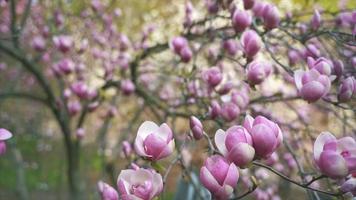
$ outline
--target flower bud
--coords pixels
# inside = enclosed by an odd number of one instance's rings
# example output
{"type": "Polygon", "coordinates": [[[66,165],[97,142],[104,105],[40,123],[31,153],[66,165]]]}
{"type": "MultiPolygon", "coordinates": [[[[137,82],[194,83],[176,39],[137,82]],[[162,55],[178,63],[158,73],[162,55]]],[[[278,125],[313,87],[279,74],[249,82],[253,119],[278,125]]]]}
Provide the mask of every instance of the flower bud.
{"type": "Polygon", "coordinates": [[[263,12],[263,17],[264,25],[266,29],[270,30],[274,28],[278,27],[280,20],[279,13],[277,7],[273,5],[268,4],[268,5],[264,7],[263,12]]]}
{"type": "Polygon", "coordinates": [[[260,61],[254,61],[250,63],[247,68],[247,78],[250,85],[256,85],[261,83],[270,75],[272,71],[272,67],[270,63],[268,63],[260,61]]]}
{"type": "Polygon", "coordinates": [[[345,102],[349,101],[356,92],[356,81],[354,77],[352,76],[343,80],[339,88],[338,95],[338,100],[341,102],[345,102]]]}
{"type": "Polygon", "coordinates": [[[75,66],[74,62],[70,59],[65,58],[58,62],[57,64],[58,68],[60,71],[60,73],[68,75],[69,74],[73,72],[75,68],[75,66]]]}
{"type": "Polygon", "coordinates": [[[232,102],[227,102],[222,105],[221,114],[224,119],[225,120],[229,122],[233,121],[240,113],[240,110],[238,106],[232,102]]]}
{"type": "Polygon", "coordinates": [[[230,55],[233,56],[237,53],[238,49],[238,45],[236,41],[233,39],[228,39],[230,40],[225,40],[223,43],[223,47],[226,52],[230,55]]]}
{"type": "Polygon", "coordinates": [[[102,200],[119,200],[119,197],[117,191],[112,187],[106,183],[101,181],[99,181],[97,185],[99,190],[100,195],[102,200]]]}
{"type": "Polygon", "coordinates": [[[210,107],[209,108],[209,116],[213,119],[214,119],[220,116],[221,112],[221,107],[219,103],[217,101],[213,100],[211,103],[210,107]]]}
{"type": "Polygon", "coordinates": [[[252,9],[255,16],[258,17],[263,17],[264,9],[267,5],[267,3],[262,1],[263,2],[259,1],[255,3],[253,9],[252,9]]]}
{"type": "Polygon", "coordinates": [[[60,50],[62,53],[66,53],[67,52],[71,49],[73,45],[73,41],[71,36],[61,35],[53,37],[53,41],[56,48],[60,50]]]}
{"type": "Polygon", "coordinates": [[[186,46],[182,48],[179,53],[180,57],[183,62],[187,63],[191,60],[193,53],[189,46],[186,46]]]}
{"type": "Polygon", "coordinates": [[[252,136],[253,146],[255,150],[257,158],[268,158],[278,147],[282,142],[283,140],[283,136],[281,131],[278,125],[275,123],[262,116],[257,116],[255,119],[248,115],[247,115],[244,121],[243,125],[251,135],[252,136]]]}
{"type": "Polygon", "coordinates": [[[0,156],[5,154],[7,149],[5,141],[0,140],[0,156]]]}
{"type": "Polygon", "coordinates": [[[188,46],[188,42],[186,38],[179,36],[174,38],[170,41],[169,45],[172,50],[176,53],[179,54],[182,49],[187,46],[188,46]]]}
{"type": "Polygon", "coordinates": [[[345,193],[351,193],[355,198],[356,194],[356,178],[351,177],[351,178],[344,182],[341,186],[340,190],[345,193]]]}
{"type": "Polygon", "coordinates": [[[122,142],[122,151],[126,158],[130,157],[130,156],[132,152],[132,146],[129,142],[125,140],[125,141],[122,142]]]}
{"type": "Polygon", "coordinates": [[[233,87],[233,83],[229,81],[230,82],[225,83],[218,91],[218,92],[220,95],[224,95],[230,92],[233,87]]]}
{"type": "Polygon", "coordinates": [[[33,38],[32,43],[32,48],[39,52],[41,52],[45,50],[46,44],[46,43],[43,37],[39,36],[37,36],[33,38]]]}
{"type": "Polygon", "coordinates": [[[132,94],[135,90],[135,86],[133,82],[131,80],[127,79],[126,80],[122,80],[121,85],[121,89],[124,95],[128,95],[132,94]]]}
{"type": "Polygon", "coordinates": [[[85,132],[84,128],[78,128],[76,131],[76,137],[80,140],[85,136],[85,132]]]}
{"type": "Polygon", "coordinates": [[[222,80],[222,74],[219,68],[215,66],[213,67],[212,67],[203,71],[202,74],[202,78],[210,87],[214,87],[218,85],[222,80]]]}
{"type": "Polygon", "coordinates": [[[135,141],[135,149],[137,154],[151,160],[155,161],[167,157],[172,154],[174,150],[175,144],[172,131],[168,125],[164,123],[160,127],[153,122],[149,121],[146,121],[139,127],[135,141]]]}
{"type": "Polygon", "coordinates": [[[315,8],[310,24],[313,30],[316,30],[320,27],[321,23],[321,16],[318,10],[316,9],[315,8]]]}
{"type": "Polygon", "coordinates": [[[333,63],[333,71],[336,76],[339,77],[343,74],[344,69],[344,65],[342,61],[340,60],[334,60],[333,63]]]}
{"type": "Polygon", "coordinates": [[[217,1],[215,0],[206,0],[205,3],[206,1],[206,6],[208,10],[209,13],[214,14],[218,12],[219,10],[219,6],[217,1]]]}
{"type": "Polygon", "coordinates": [[[298,52],[294,50],[289,50],[288,53],[289,64],[291,65],[295,65],[300,59],[300,56],[298,52]]]}
{"type": "Polygon", "coordinates": [[[203,136],[203,126],[200,120],[194,116],[191,116],[190,119],[190,128],[193,134],[193,136],[196,140],[200,140],[203,136]]]}
{"type": "Polygon", "coordinates": [[[255,31],[251,30],[248,30],[244,32],[241,37],[241,43],[243,47],[245,55],[249,58],[253,58],[258,52],[261,48],[262,44],[261,38],[259,36],[255,31]]]}
{"type": "Polygon", "coordinates": [[[76,115],[81,109],[82,107],[80,103],[81,102],[74,100],[76,101],[71,101],[67,103],[67,106],[69,114],[72,116],[76,115]]]}
{"type": "Polygon", "coordinates": [[[88,87],[83,81],[80,81],[76,82],[71,85],[71,89],[75,95],[76,95],[80,98],[83,99],[87,98],[88,94],[88,87]]]}
{"type": "Polygon", "coordinates": [[[329,92],[331,83],[329,78],[325,75],[320,74],[316,69],[312,69],[309,71],[305,72],[301,70],[299,70],[295,71],[294,76],[295,84],[297,88],[299,93],[303,99],[309,102],[314,102],[318,100],[324,96],[329,92]]]}
{"type": "Polygon", "coordinates": [[[245,30],[245,29],[251,25],[252,19],[252,18],[247,11],[236,9],[232,17],[232,23],[234,28],[236,32],[241,32],[245,30]]]}

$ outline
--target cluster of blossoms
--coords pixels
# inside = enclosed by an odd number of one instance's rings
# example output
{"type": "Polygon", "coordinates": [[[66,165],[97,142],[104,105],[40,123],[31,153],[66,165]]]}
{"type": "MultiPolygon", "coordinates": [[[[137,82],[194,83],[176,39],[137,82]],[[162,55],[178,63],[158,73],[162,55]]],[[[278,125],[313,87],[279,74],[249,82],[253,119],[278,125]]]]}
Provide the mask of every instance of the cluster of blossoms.
{"type": "MultiPolygon", "coordinates": [[[[52,20],[54,25],[48,25],[39,5],[37,15],[30,15],[36,28],[31,31],[24,30],[24,40],[30,40],[31,56],[24,55],[23,59],[35,57],[34,64],[48,66],[43,73],[35,74],[40,84],[45,85],[44,91],[49,92],[44,100],[56,116],[64,133],[68,148],[74,151],[86,134],[83,124],[87,113],[104,110],[104,122],[119,114],[113,103],[106,107],[102,106],[108,95],[107,89],[113,87],[118,91],[112,102],[123,99],[138,97],[137,110],[149,107],[155,115],[165,115],[163,119],[180,117],[189,118],[190,136],[184,143],[193,138],[197,141],[205,137],[209,144],[209,154],[200,168],[199,180],[215,199],[228,199],[234,195],[239,180],[249,188],[253,188],[256,199],[279,199],[277,185],[255,188],[250,186],[249,178],[254,176],[260,180],[266,180],[268,175],[266,170],[272,167],[282,173],[290,175],[300,174],[303,181],[307,180],[302,172],[295,173],[300,164],[292,150],[300,148],[304,141],[288,132],[300,132],[302,123],[308,130],[312,122],[308,114],[311,110],[287,103],[290,99],[303,99],[310,104],[322,99],[327,103],[354,111],[353,107],[343,106],[354,99],[356,92],[356,82],[354,74],[356,63],[354,44],[346,39],[356,35],[356,11],[341,13],[336,17],[334,31],[323,31],[323,25],[331,22],[322,20],[322,12],[315,9],[309,22],[296,24],[290,12],[283,19],[275,4],[256,0],[230,1],[206,0],[208,16],[201,21],[195,21],[193,4],[186,0],[183,33],[164,44],[149,46],[150,35],[155,29],[154,25],[144,28],[139,39],[130,38],[119,30],[114,21],[123,14],[118,9],[108,12],[104,1],[92,0],[91,7],[83,10],[79,16],[84,19],[81,29],[89,30],[78,42],[75,35],[66,34],[66,13],[56,9],[52,20]],[[276,117],[265,104],[279,100],[297,115],[297,120],[290,121],[276,117]],[[339,53],[343,59],[335,59],[318,37],[327,33],[339,42],[345,42],[339,53]],[[168,68],[165,57],[162,62],[151,62],[153,53],[164,51],[173,52],[174,69],[168,68]],[[216,131],[213,144],[202,123],[209,119],[221,127],[216,131]],[[277,149],[284,141],[292,146],[291,150],[277,154],[277,149]],[[285,79],[286,85],[267,82],[280,76],[285,79]],[[215,19],[228,21],[226,27],[215,27],[215,19]],[[351,30],[352,34],[334,32],[335,26],[351,30]],[[260,166],[258,159],[270,166],[250,171],[251,166],[260,166]],[[276,58],[277,54],[286,56],[288,66],[283,65],[283,59],[276,58]],[[59,94],[52,87],[52,80],[60,85],[59,94]],[[242,123],[236,123],[247,112],[256,118],[247,115],[242,123]],[[307,66],[306,70],[296,70],[299,65],[307,66]],[[297,93],[290,89],[289,85],[296,85],[297,93]],[[78,120],[75,130],[71,130],[74,120],[78,120]],[[97,25],[93,19],[98,19],[103,25],[97,25]],[[254,99],[256,92],[262,95],[254,99]],[[103,83],[100,87],[92,82],[103,83]],[[201,55],[207,48],[206,56],[201,55]],[[278,92],[272,91],[276,85],[278,92]],[[120,94],[126,97],[115,98],[120,94]],[[277,99],[282,96],[289,99],[277,99]],[[72,131],[76,137],[71,137],[72,131]]],[[[131,164],[130,169],[121,170],[117,180],[117,189],[100,180],[98,187],[102,200],[134,199],[149,200],[157,198],[164,189],[165,176],[155,166],[162,160],[176,154],[183,168],[187,166],[188,149],[178,141],[180,137],[165,123],[159,125],[150,121],[146,121],[139,126],[133,145],[127,137],[121,144],[121,153],[131,164]],[[150,164],[137,166],[142,161],[150,164]]],[[[332,134],[324,132],[316,139],[313,152],[316,168],[322,175],[340,181],[336,184],[343,193],[331,194],[338,197],[344,193],[356,194],[356,143],[353,137],[336,138],[332,134]]],[[[0,155],[6,152],[5,140],[13,136],[6,129],[0,129],[0,155]]],[[[4,17],[0,22],[0,33],[10,34],[10,19],[4,17]]],[[[0,1],[1,8],[6,7],[6,1],[0,1]]],[[[308,184],[300,183],[304,187],[312,191],[308,184]]],[[[293,183],[289,178],[285,175],[281,177],[293,183]]],[[[0,70],[5,69],[6,65],[0,65],[0,70]]],[[[69,160],[81,160],[71,156],[69,160]]],[[[37,72],[30,67],[30,72],[37,72]]]]}

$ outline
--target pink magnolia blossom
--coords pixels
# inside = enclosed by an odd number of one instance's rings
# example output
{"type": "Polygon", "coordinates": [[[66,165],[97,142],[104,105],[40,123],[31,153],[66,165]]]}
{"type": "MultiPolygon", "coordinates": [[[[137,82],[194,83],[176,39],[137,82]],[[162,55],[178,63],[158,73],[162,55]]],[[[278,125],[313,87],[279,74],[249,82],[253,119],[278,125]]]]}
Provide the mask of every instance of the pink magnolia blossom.
{"type": "Polygon", "coordinates": [[[278,27],[280,21],[279,12],[276,6],[275,6],[271,4],[267,4],[263,9],[263,19],[265,28],[269,30],[274,28],[278,27]]]}
{"type": "Polygon", "coordinates": [[[237,184],[239,177],[239,173],[237,168],[234,163],[229,164],[227,160],[223,157],[219,155],[213,155],[205,160],[204,166],[200,170],[200,180],[203,185],[211,192],[215,199],[224,200],[229,198],[237,184]]]}
{"type": "Polygon", "coordinates": [[[241,39],[241,43],[244,50],[245,55],[249,58],[253,58],[259,51],[260,50],[262,45],[262,41],[258,34],[253,30],[247,30],[242,34],[241,39]]]}
{"type": "Polygon", "coordinates": [[[243,10],[236,9],[233,14],[232,19],[232,23],[234,28],[236,32],[241,32],[245,30],[246,28],[250,26],[252,22],[252,18],[248,12],[243,10]]]}
{"type": "Polygon", "coordinates": [[[318,10],[316,9],[315,8],[310,24],[312,28],[312,29],[317,30],[321,25],[321,16],[318,10]]]}
{"type": "Polygon", "coordinates": [[[146,122],[142,123],[138,130],[134,146],[135,146],[135,150],[138,155],[142,156],[154,161],[167,157],[172,154],[174,150],[175,144],[172,131],[169,126],[165,123],[159,126],[153,122],[149,121],[144,121],[146,122]]]}
{"type": "Polygon", "coordinates": [[[356,179],[355,177],[351,177],[351,178],[344,182],[341,186],[340,190],[344,192],[349,193],[354,197],[356,196],[356,179]]]}
{"type": "Polygon", "coordinates": [[[251,86],[252,85],[256,85],[261,83],[271,74],[272,70],[272,66],[270,63],[262,61],[259,61],[255,60],[248,65],[247,70],[247,79],[251,86]]]}
{"type": "Polygon", "coordinates": [[[329,92],[331,83],[329,77],[325,75],[320,74],[316,69],[312,69],[312,70],[304,72],[305,71],[299,70],[295,71],[294,76],[295,84],[301,97],[305,100],[309,102],[314,102],[318,100],[324,96],[329,92]]]}
{"type": "Polygon", "coordinates": [[[335,138],[335,136],[328,132],[322,132],[317,138],[315,142],[313,151],[315,163],[323,174],[331,178],[337,179],[345,177],[351,173],[356,173],[356,142],[354,138],[350,137],[345,137],[338,139],[335,138]]]}
{"type": "Polygon", "coordinates": [[[243,125],[251,135],[252,136],[253,146],[255,150],[257,158],[268,158],[279,146],[282,142],[283,140],[283,136],[281,130],[277,124],[262,116],[257,116],[255,119],[249,115],[248,114],[245,118],[243,125]]]}
{"type": "Polygon", "coordinates": [[[0,155],[1,155],[5,154],[6,150],[6,145],[5,141],[11,138],[12,137],[12,133],[5,129],[1,128],[0,129],[0,155]]]}
{"type": "Polygon", "coordinates": [[[130,169],[122,170],[119,175],[117,182],[120,199],[125,200],[151,200],[158,196],[162,192],[163,188],[163,183],[162,176],[151,169],[138,168],[134,169],[130,169]]]}
{"type": "Polygon", "coordinates": [[[321,57],[315,60],[314,58],[310,57],[308,57],[307,60],[307,62],[309,69],[315,69],[321,74],[323,74],[329,76],[331,75],[333,69],[333,65],[332,61],[329,60],[323,57],[321,57]]]}
{"type": "Polygon", "coordinates": [[[341,102],[346,102],[350,100],[356,92],[356,81],[354,77],[352,76],[349,77],[343,80],[339,88],[338,93],[338,100],[341,102]]]}
{"type": "Polygon", "coordinates": [[[240,167],[245,167],[253,160],[255,155],[255,151],[252,145],[252,137],[244,127],[240,126],[231,126],[226,132],[220,129],[215,133],[215,143],[220,153],[230,161],[234,163],[240,167]]]}
{"type": "Polygon", "coordinates": [[[190,118],[189,125],[190,123],[190,128],[193,134],[193,137],[197,140],[201,139],[203,136],[203,126],[200,120],[194,116],[191,116],[190,118]]]}
{"type": "Polygon", "coordinates": [[[100,181],[99,181],[97,185],[98,187],[99,192],[102,200],[119,200],[119,197],[117,191],[112,187],[108,184],[104,182],[100,181]]]}
{"type": "Polygon", "coordinates": [[[56,48],[60,50],[63,53],[65,53],[69,51],[73,46],[73,40],[71,36],[64,35],[61,35],[53,37],[53,41],[56,48]]]}
{"type": "Polygon", "coordinates": [[[212,67],[203,71],[202,74],[202,78],[209,86],[214,87],[218,85],[222,80],[223,77],[221,72],[219,68],[215,66],[213,67],[212,67]]]}
{"type": "Polygon", "coordinates": [[[256,0],[243,0],[244,9],[249,10],[247,9],[252,9],[254,7],[256,0]]]}

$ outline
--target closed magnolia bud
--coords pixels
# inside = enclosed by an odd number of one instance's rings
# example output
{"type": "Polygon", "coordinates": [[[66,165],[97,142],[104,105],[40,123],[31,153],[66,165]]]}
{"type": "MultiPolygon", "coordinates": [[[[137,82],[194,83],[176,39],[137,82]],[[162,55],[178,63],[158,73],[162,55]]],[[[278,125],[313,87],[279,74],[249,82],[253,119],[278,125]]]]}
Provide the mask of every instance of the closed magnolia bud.
{"type": "Polygon", "coordinates": [[[259,18],[263,17],[264,12],[263,12],[265,7],[269,4],[268,3],[261,1],[259,1],[255,3],[252,10],[254,14],[257,17],[261,17],[259,18]]]}
{"type": "Polygon", "coordinates": [[[57,63],[58,67],[58,68],[62,74],[66,74],[66,75],[71,73],[73,72],[75,68],[75,64],[74,63],[71,59],[65,58],[63,59],[57,63]]]}
{"type": "Polygon", "coordinates": [[[272,71],[272,67],[270,63],[262,61],[254,61],[250,63],[247,68],[247,78],[250,85],[256,85],[261,83],[270,75],[272,71]]]}
{"type": "Polygon", "coordinates": [[[241,43],[243,47],[245,55],[249,58],[253,58],[258,52],[261,48],[262,44],[261,38],[259,36],[254,30],[247,30],[242,34],[241,39],[241,43]]]}
{"type": "Polygon", "coordinates": [[[78,128],[76,131],[76,137],[80,140],[85,136],[85,132],[84,128],[78,128]]]}
{"type": "Polygon", "coordinates": [[[88,86],[82,81],[78,81],[76,82],[71,85],[71,89],[75,95],[76,95],[80,98],[83,99],[87,98],[88,94],[88,86]]]}
{"type": "Polygon", "coordinates": [[[343,74],[344,69],[344,65],[342,61],[340,60],[334,60],[333,63],[333,71],[336,76],[339,77],[343,74]]]}
{"type": "Polygon", "coordinates": [[[255,0],[243,0],[244,9],[246,10],[251,9],[253,8],[255,4],[255,0]]]}
{"type": "Polygon", "coordinates": [[[321,16],[318,10],[316,9],[315,8],[310,24],[313,30],[316,30],[320,27],[321,23],[321,16]]]}
{"type": "Polygon", "coordinates": [[[217,101],[213,100],[211,103],[210,107],[209,108],[209,116],[213,119],[214,119],[220,116],[221,112],[221,107],[219,103],[217,101]]]}
{"type": "Polygon", "coordinates": [[[122,34],[119,36],[119,46],[121,51],[124,51],[128,49],[131,43],[129,39],[126,35],[122,34]]]}
{"type": "Polygon", "coordinates": [[[295,65],[300,59],[300,57],[299,53],[295,50],[289,50],[288,53],[289,64],[291,65],[295,65]]]}
{"type": "Polygon", "coordinates": [[[309,102],[314,102],[325,96],[329,91],[330,90],[331,82],[328,76],[320,74],[316,69],[312,69],[309,71],[305,72],[301,70],[299,70],[295,71],[294,76],[295,84],[298,90],[300,96],[305,100],[309,102]]]}
{"type": "Polygon", "coordinates": [[[32,48],[35,49],[35,50],[40,52],[45,50],[46,44],[46,43],[43,37],[39,36],[37,36],[33,38],[32,43],[32,48]]]}
{"type": "Polygon", "coordinates": [[[119,200],[119,197],[117,191],[112,187],[106,183],[101,181],[99,181],[97,185],[98,187],[99,193],[101,197],[101,200],[119,200]]]}
{"type": "Polygon", "coordinates": [[[238,106],[232,102],[227,102],[222,105],[221,114],[224,119],[225,120],[229,122],[230,122],[237,118],[237,117],[240,113],[240,110],[238,106]]]}
{"type": "Polygon", "coordinates": [[[255,155],[255,151],[252,145],[252,137],[244,127],[240,126],[231,126],[226,132],[220,129],[216,132],[214,140],[217,147],[220,153],[230,161],[240,167],[245,167],[253,160],[255,155]]]}
{"type": "Polygon", "coordinates": [[[321,54],[318,48],[313,44],[308,44],[306,47],[304,55],[305,57],[306,58],[310,56],[311,57],[316,58],[320,57],[320,53],[321,54]]]}
{"type": "Polygon", "coordinates": [[[132,94],[135,90],[135,86],[133,82],[131,80],[127,79],[126,80],[122,80],[121,85],[121,91],[122,91],[124,95],[128,95],[132,94]]]}
{"type": "Polygon", "coordinates": [[[215,199],[219,199],[224,200],[229,198],[237,184],[239,177],[239,173],[237,168],[234,163],[229,164],[227,160],[223,157],[219,155],[213,155],[205,160],[204,166],[200,169],[200,180],[203,186],[209,190],[212,194],[215,199]]]}
{"type": "Polygon", "coordinates": [[[150,121],[146,121],[139,127],[135,141],[135,149],[137,154],[151,160],[156,161],[161,159],[167,157],[172,154],[174,150],[175,144],[172,131],[169,126],[165,123],[160,126],[150,121]]]}
{"type": "Polygon", "coordinates": [[[268,158],[277,148],[282,142],[283,140],[283,136],[281,131],[278,125],[275,123],[262,116],[257,116],[255,119],[248,115],[247,115],[244,121],[243,125],[251,135],[252,136],[253,146],[255,150],[257,158],[268,158]]]}
{"type": "Polygon", "coordinates": [[[193,134],[194,139],[199,140],[203,137],[203,126],[200,120],[194,116],[191,116],[190,118],[189,125],[190,123],[190,128],[193,134]]]}
{"type": "Polygon", "coordinates": [[[209,13],[214,14],[218,12],[219,10],[219,6],[217,1],[215,0],[205,0],[206,4],[206,6],[208,10],[209,13]]]}
{"type": "Polygon", "coordinates": [[[356,82],[355,78],[351,76],[343,80],[339,88],[338,93],[338,100],[341,102],[345,102],[349,101],[356,92],[356,82]]]}
{"type": "Polygon", "coordinates": [[[335,136],[328,132],[322,132],[317,138],[314,144],[313,151],[314,159],[316,164],[322,173],[327,176],[334,179],[339,179],[344,178],[348,175],[356,172],[356,151],[355,153],[356,142],[354,138],[350,137],[345,137],[338,139],[335,138],[335,136]]]}
{"type": "Polygon", "coordinates": [[[63,53],[65,53],[69,51],[73,46],[73,41],[71,36],[64,35],[61,35],[53,37],[53,41],[56,48],[60,50],[63,53]]]}
{"type": "Polygon", "coordinates": [[[231,101],[236,104],[239,108],[241,110],[242,110],[246,109],[249,103],[249,98],[247,89],[242,89],[239,91],[233,91],[231,95],[231,101]]]}
{"type": "Polygon", "coordinates": [[[228,39],[230,40],[225,40],[223,43],[223,47],[226,52],[230,55],[233,56],[237,53],[238,49],[238,45],[236,41],[233,39],[228,39]]]}
{"type": "Polygon", "coordinates": [[[233,83],[232,82],[228,82],[224,84],[223,85],[218,91],[218,92],[220,95],[224,95],[230,92],[233,87],[233,83]]]}
{"type": "Polygon", "coordinates": [[[129,142],[125,140],[125,141],[122,142],[122,151],[126,158],[127,158],[131,155],[132,151],[132,146],[129,142]]]}
{"type": "Polygon", "coordinates": [[[278,27],[280,20],[279,13],[277,7],[273,5],[268,4],[268,5],[264,7],[263,12],[263,17],[264,25],[266,29],[270,30],[274,28],[278,27]]]}
{"type": "Polygon", "coordinates": [[[214,87],[218,85],[222,80],[222,74],[219,68],[215,66],[213,67],[212,67],[203,71],[202,74],[202,78],[210,87],[214,87]]]}
{"type": "Polygon", "coordinates": [[[176,53],[179,54],[182,49],[187,46],[188,46],[188,42],[186,38],[179,36],[174,38],[170,41],[169,45],[172,50],[176,53]]]}
{"type": "Polygon", "coordinates": [[[189,46],[186,46],[182,48],[179,53],[180,57],[183,62],[187,63],[191,60],[193,53],[189,46]]]}
{"type": "Polygon", "coordinates": [[[245,30],[245,29],[251,25],[252,19],[252,18],[247,11],[236,9],[232,17],[232,23],[234,28],[236,32],[241,32],[245,30]]]}
{"type": "Polygon", "coordinates": [[[75,100],[76,101],[71,101],[67,103],[67,106],[69,114],[73,116],[77,114],[81,109],[82,107],[80,102],[75,100]]]}

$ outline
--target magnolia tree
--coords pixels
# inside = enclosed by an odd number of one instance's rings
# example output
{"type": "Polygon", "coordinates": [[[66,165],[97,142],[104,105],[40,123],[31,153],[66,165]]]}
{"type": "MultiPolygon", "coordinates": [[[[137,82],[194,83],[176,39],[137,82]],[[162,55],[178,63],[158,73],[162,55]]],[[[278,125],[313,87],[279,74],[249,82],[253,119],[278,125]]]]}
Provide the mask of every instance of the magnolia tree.
{"type": "MultiPolygon", "coordinates": [[[[66,154],[67,176],[70,195],[73,199],[85,198],[86,192],[80,187],[82,178],[80,163],[80,148],[88,132],[94,132],[99,139],[99,148],[104,151],[110,148],[114,151],[113,161],[104,161],[108,179],[105,183],[98,178],[97,190],[103,200],[164,198],[169,179],[180,180],[176,191],[176,199],[240,199],[249,196],[259,199],[281,199],[280,194],[286,189],[292,194],[303,189],[308,199],[331,199],[352,198],[356,193],[355,97],[356,89],[356,16],[355,3],[351,9],[340,4],[335,11],[318,8],[288,12],[273,3],[260,0],[209,0],[184,3],[184,15],[179,28],[180,32],[153,40],[158,31],[162,31],[154,21],[143,27],[141,33],[132,35],[124,34],[117,23],[126,12],[113,6],[113,1],[92,0],[89,6],[83,6],[79,13],[73,13],[55,6],[51,1],[0,0],[0,46],[1,68],[3,74],[12,69],[24,72],[24,77],[36,80],[18,90],[0,90],[0,99],[19,98],[37,102],[51,112],[62,136],[66,154]],[[106,133],[110,131],[110,124],[119,114],[123,115],[118,123],[122,123],[126,128],[116,134],[116,145],[108,147],[106,133]],[[92,120],[88,120],[88,115],[100,115],[101,126],[92,130],[92,120]],[[124,161],[129,164],[124,168],[116,169],[114,163],[124,161]],[[120,113],[131,106],[130,113],[120,113]],[[285,185],[296,185],[293,190],[285,185]],[[45,14],[49,8],[51,14],[45,14]]],[[[13,135],[8,131],[0,128],[0,154],[6,154],[6,140],[13,135]]]]}

